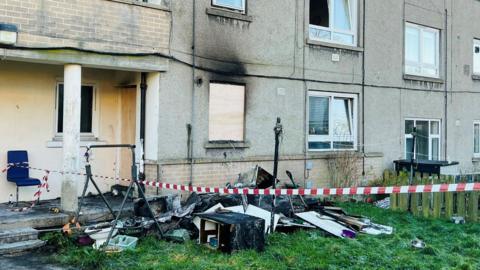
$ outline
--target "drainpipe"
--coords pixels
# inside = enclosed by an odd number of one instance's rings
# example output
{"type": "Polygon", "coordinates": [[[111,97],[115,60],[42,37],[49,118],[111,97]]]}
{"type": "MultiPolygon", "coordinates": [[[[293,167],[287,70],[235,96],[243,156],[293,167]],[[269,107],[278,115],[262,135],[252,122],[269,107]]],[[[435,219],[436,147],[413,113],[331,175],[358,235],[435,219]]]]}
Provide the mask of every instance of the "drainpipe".
{"type": "Polygon", "coordinates": [[[448,123],[448,116],[447,112],[448,108],[448,84],[447,86],[448,78],[448,9],[445,9],[445,59],[444,74],[445,78],[444,83],[444,119],[445,123],[444,150],[444,160],[447,160],[447,153],[448,123]]]}
{"type": "Polygon", "coordinates": [[[189,135],[190,139],[189,146],[190,176],[189,185],[191,186],[193,183],[193,177],[194,155],[194,138],[195,116],[195,93],[196,59],[196,19],[196,7],[195,0],[192,0],[192,40],[192,93],[191,116],[191,123],[189,126],[189,135]]]}
{"type": "Polygon", "coordinates": [[[365,41],[366,9],[366,0],[363,0],[363,6],[362,39],[362,45],[363,49],[362,56],[362,90],[361,88],[362,94],[362,147],[362,173],[363,181],[365,181],[365,55],[366,51],[365,46],[365,41]]]}
{"type": "Polygon", "coordinates": [[[146,78],[147,74],[144,72],[142,72],[141,75],[140,92],[141,90],[140,113],[140,140],[142,144],[142,151],[140,169],[140,179],[145,178],[144,162],[145,152],[145,145],[146,115],[146,95],[147,87],[146,78]]]}

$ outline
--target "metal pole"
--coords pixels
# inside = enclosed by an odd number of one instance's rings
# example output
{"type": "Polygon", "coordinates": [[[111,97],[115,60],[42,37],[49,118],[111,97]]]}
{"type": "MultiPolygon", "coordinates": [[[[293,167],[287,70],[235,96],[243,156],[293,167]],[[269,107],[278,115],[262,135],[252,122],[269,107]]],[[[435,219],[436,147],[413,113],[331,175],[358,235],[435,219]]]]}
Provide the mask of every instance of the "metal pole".
{"type": "Polygon", "coordinates": [[[417,130],[416,132],[416,127],[413,127],[413,130],[411,134],[413,138],[412,146],[411,151],[410,169],[409,185],[412,185],[413,181],[414,168],[413,167],[415,156],[415,152],[416,136],[417,130]]]}
{"type": "MultiPolygon", "coordinates": [[[[163,233],[159,224],[155,217],[155,216],[145,195],[144,189],[144,185],[141,185],[138,181],[137,172],[137,168],[135,164],[135,146],[131,147],[132,156],[132,160],[134,161],[132,164],[132,180],[136,185],[138,189],[138,192],[140,196],[145,202],[151,216],[155,223],[157,229],[159,233],[160,237],[163,237],[163,233]]],[[[129,193],[127,191],[127,196],[125,197],[128,197],[129,193]]]]}
{"type": "MultiPolygon", "coordinates": [[[[275,147],[274,158],[273,179],[274,177],[273,186],[274,191],[276,188],[276,184],[278,172],[279,150],[279,138],[282,132],[281,118],[277,118],[277,120],[276,125],[274,129],[275,139],[275,147]]],[[[271,223],[270,221],[270,233],[273,233],[274,229],[275,204],[275,200],[276,198],[275,191],[272,197],[271,223]]]]}
{"type": "MultiPolygon", "coordinates": [[[[120,208],[117,214],[110,230],[109,234],[105,243],[106,246],[108,246],[110,241],[119,219],[121,215],[125,205],[127,198],[130,193],[134,183],[134,181],[131,181],[129,185],[125,197],[124,197],[120,208]]],[[[135,166],[135,164],[132,165],[135,166]]]]}
{"type": "MultiPolygon", "coordinates": [[[[410,168],[409,183],[410,187],[413,183],[414,167],[414,165],[413,167],[415,157],[415,153],[416,135],[417,132],[415,127],[414,126],[411,134],[413,138],[412,146],[411,151],[410,168]]],[[[410,211],[412,207],[411,204],[411,195],[409,192],[408,197],[408,210],[410,211]]]]}

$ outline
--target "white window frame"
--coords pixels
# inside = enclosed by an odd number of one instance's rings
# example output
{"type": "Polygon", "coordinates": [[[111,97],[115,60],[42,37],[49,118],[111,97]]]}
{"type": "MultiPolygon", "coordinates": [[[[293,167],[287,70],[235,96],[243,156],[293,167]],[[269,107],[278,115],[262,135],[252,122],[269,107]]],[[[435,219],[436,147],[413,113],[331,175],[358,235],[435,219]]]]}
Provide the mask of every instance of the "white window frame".
{"type": "Polygon", "coordinates": [[[220,3],[222,1],[220,0],[212,0],[212,6],[223,8],[226,8],[231,9],[237,11],[241,11],[239,12],[245,13],[246,9],[246,1],[248,0],[241,0],[242,2],[242,7],[240,10],[238,7],[224,4],[220,3]]]}
{"type": "MultiPolygon", "coordinates": [[[[327,0],[329,8],[329,27],[318,26],[318,25],[309,24],[309,31],[308,35],[310,39],[320,41],[337,44],[344,45],[353,46],[357,46],[358,42],[358,31],[357,27],[358,9],[358,0],[348,0],[349,10],[350,8],[350,13],[351,31],[348,31],[339,29],[335,29],[333,25],[334,19],[334,6],[331,0],[327,0]],[[332,39],[333,32],[334,33],[353,35],[353,44],[349,43],[345,43],[338,41],[332,39]],[[311,33],[311,29],[316,30],[322,30],[331,32],[330,39],[325,39],[313,37],[311,33]]],[[[309,1],[315,1],[311,0],[309,1]]]]}
{"type": "MultiPolygon", "coordinates": [[[[404,128],[403,132],[405,133],[405,127],[406,129],[405,122],[408,121],[414,121],[414,127],[416,127],[416,122],[419,121],[428,121],[428,130],[429,134],[428,143],[428,160],[432,160],[432,143],[433,139],[438,139],[439,143],[438,152],[438,160],[440,160],[441,156],[441,150],[442,144],[441,137],[442,127],[442,123],[441,119],[437,119],[417,118],[405,118],[404,121],[404,128]],[[438,122],[438,126],[439,130],[438,134],[432,134],[431,131],[431,122],[438,122]]],[[[404,155],[406,159],[407,157],[408,152],[407,145],[407,139],[413,139],[413,136],[410,134],[405,134],[404,145],[404,155]]],[[[417,154],[416,143],[414,146],[414,159],[416,159],[416,152],[417,154]]]]}
{"type": "Polygon", "coordinates": [[[472,130],[473,138],[472,142],[473,144],[473,154],[475,158],[479,158],[480,156],[480,139],[479,137],[478,144],[479,151],[475,153],[475,126],[478,125],[480,129],[480,120],[475,120],[473,123],[473,132],[472,130]]]}
{"type": "MultiPolygon", "coordinates": [[[[80,137],[81,141],[88,141],[97,140],[98,134],[99,115],[98,100],[97,94],[98,96],[97,85],[94,83],[82,83],[81,86],[88,86],[93,88],[92,103],[92,132],[81,132],[80,137]]],[[[56,85],[55,94],[55,107],[54,114],[55,112],[54,120],[55,118],[54,125],[54,140],[63,140],[63,132],[61,133],[58,132],[58,113],[59,91],[59,86],[63,84],[64,86],[64,81],[58,81],[56,85]]]]}
{"type": "Polygon", "coordinates": [[[306,107],[307,113],[307,122],[306,124],[307,128],[306,132],[307,138],[307,147],[308,151],[315,152],[340,151],[357,151],[357,137],[358,133],[357,129],[358,109],[358,95],[354,94],[341,93],[331,92],[325,92],[312,90],[308,90],[308,97],[312,96],[315,97],[325,97],[329,98],[329,110],[328,114],[329,120],[329,128],[328,126],[329,134],[327,135],[309,135],[309,114],[310,116],[309,107],[309,100],[306,107]],[[337,141],[332,133],[333,129],[333,125],[334,119],[331,110],[333,108],[332,103],[334,98],[348,98],[353,99],[352,105],[353,115],[351,120],[352,130],[352,136],[353,147],[346,149],[337,149],[333,148],[335,142],[337,141]],[[309,142],[330,142],[330,149],[309,149],[309,142]]]}
{"type": "Polygon", "coordinates": [[[440,78],[440,30],[433,28],[420,25],[412,23],[406,22],[404,32],[405,39],[404,42],[404,70],[405,74],[409,75],[413,75],[427,77],[440,78]],[[406,33],[408,27],[413,28],[419,31],[419,52],[420,62],[413,62],[407,60],[407,37],[406,33]],[[423,63],[423,38],[424,32],[427,32],[435,34],[436,51],[435,52],[435,60],[436,64],[432,65],[423,63]],[[425,68],[434,68],[436,71],[435,75],[428,74],[421,71],[425,68]],[[420,73],[407,71],[407,66],[415,67],[420,69],[420,73]]]}
{"type": "Polygon", "coordinates": [[[476,49],[477,47],[480,51],[480,39],[474,39],[473,42],[473,74],[476,75],[480,75],[480,52],[478,53],[476,53],[476,49]]]}

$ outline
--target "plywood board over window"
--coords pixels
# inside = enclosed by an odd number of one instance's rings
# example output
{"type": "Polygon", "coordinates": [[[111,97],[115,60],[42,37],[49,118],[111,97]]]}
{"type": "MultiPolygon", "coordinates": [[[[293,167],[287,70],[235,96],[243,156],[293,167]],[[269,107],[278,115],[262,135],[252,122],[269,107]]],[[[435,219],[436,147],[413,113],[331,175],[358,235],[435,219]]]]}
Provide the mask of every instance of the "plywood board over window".
{"type": "Polygon", "coordinates": [[[245,86],[225,83],[210,83],[209,102],[209,141],[234,141],[239,142],[244,141],[245,103],[245,86]]]}

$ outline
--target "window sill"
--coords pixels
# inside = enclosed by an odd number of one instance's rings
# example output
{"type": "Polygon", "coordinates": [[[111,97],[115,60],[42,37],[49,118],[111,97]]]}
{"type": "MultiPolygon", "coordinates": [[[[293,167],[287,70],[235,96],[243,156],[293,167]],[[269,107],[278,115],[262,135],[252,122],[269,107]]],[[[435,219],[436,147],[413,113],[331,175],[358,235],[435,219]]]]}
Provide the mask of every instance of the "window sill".
{"type": "Polygon", "coordinates": [[[246,142],[207,142],[204,147],[207,149],[243,149],[248,148],[250,147],[250,143],[246,142]]]}
{"type": "Polygon", "coordinates": [[[355,148],[350,148],[352,149],[308,149],[308,152],[311,154],[319,154],[329,156],[336,153],[351,152],[355,152],[359,151],[355,148]]]}
{"type": "Polygon", "coordinates": [[[379,158],[384,157],[384,154],[380,152],[366,152],[364,156],[367,158],[379,158]]]}
{"type": "Polygon", "coordinates": [[[361,158],[365,156],[359,151],[355,149],[344,149],[342,150],[320,150],[322,151],[314,150],[309,150],[308,155],[307,153],[307,158],[320,159],[329,159],[338,158],[339,153],[343,153],[347,152],[352,153],[353,157],[357,158],[361,158]]]}
{"type": "Polygon", "coordinates": [[[440,78],[428,77],[416,75],[404,74],[403,77],[404,80],[408,80],[421,81],[428,82],[439,83],[443,84],[444,82],[444,80],[440,78]]]}
{"type": "Polygon", "coordinates": [[[160,0],[158,1],[160,2],[159,4],[153,3],[149,3],[133,0],[107,0],[109,1],[127,4],[129,5],[140,6],[148,8],[162,10],[166,11],[170,11],[170,9],[162,3],[164,2],[160,0]]]}
{"type": "MultiPolygon", "coordinates": [[[[93,144],[98,145],[103,145],[107,143],[104,141],[102,141],[95,137],[91,136],[84,136],[86,137],[81,137],[80,142],[80,147],[85,147],[89,146],[93,144]]],[[[63,138],[60,136],[55,136],[51,141],[47,141],[46,145],[48,149],[49,148],[62,148],[63,146],[63,138]]]]}
{"type": "Polygon", "coordinates": [[[480,162],[480,156],[475,156],[473,157],[472,158],[472,162],[480,162]]]}
{"type": "Polygon", "coordinates": [[[308,37],[306,43],[312,45],[325,47],[337,49],[348,50],[352,51],[363,52],[365,48],[352,46],[348,45],[345,45],[323,41],[313,40],[309,38],[308,37]]]}
{"type": "Polygon", "coordinates": [[[480,80],[480,74],[473,74],[472,76],[472,80],[480,80]]]}
{"type": "Polygon", "coordinates": [[[206,8],[206,12],[208,15],[215,16],[226,17],[224,18],[234,19],[247,22],[252,22],[254,17],[243,14],[231,11],[228,11],[216,8],[206,8]]]}

